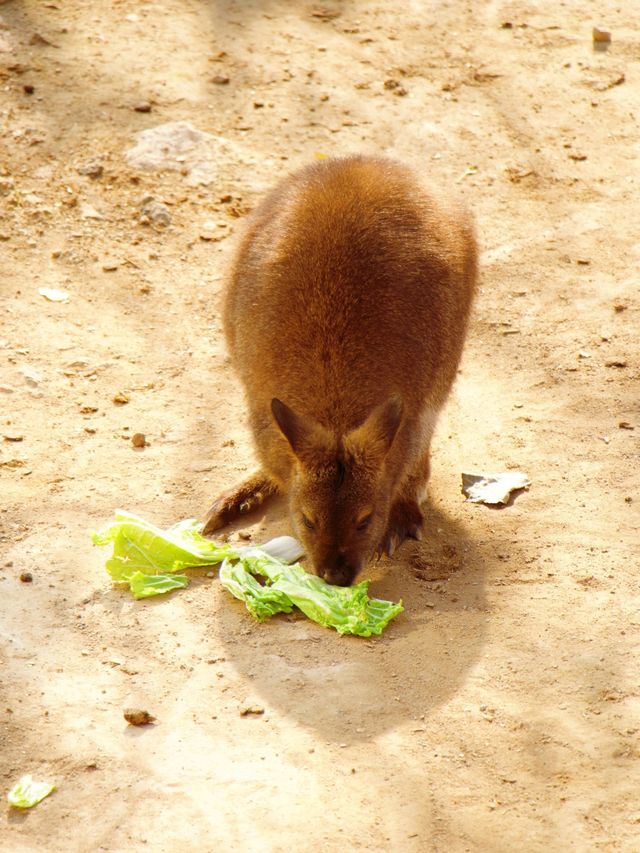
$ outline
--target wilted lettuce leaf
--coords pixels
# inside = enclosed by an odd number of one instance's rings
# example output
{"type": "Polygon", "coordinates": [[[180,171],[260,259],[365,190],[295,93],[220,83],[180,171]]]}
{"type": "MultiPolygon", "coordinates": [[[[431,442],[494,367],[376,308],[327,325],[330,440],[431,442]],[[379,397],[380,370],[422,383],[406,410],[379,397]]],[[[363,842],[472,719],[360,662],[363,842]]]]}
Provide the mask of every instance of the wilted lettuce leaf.
{"type": "Polygon", "coordinates": [[[288,561],[300,557],[300,545],[288,536],[273,540],[262,548],[235,546],[231,544],[218,545],[200,535],[201,524],[192,520],[180,522],[164,531],[130,513],[118,511],[114,522],[92,538],[97,545],[113,544],[113,554],[106,562],[106,568],[115,582],[127,582],[136,598],[149,597],[188,585],[188,577],[173,573],[189,568],[222,564],[219,573],[221,584],[237,598],[243,601],[253,617],[261,621],[279,612],[291,612],[295,605],[309,618],[321,625],[335,628],[339,633],[366,636],[381,633],[391,619],[403,610],[402,604],[368,598],[368,580],[349,587],[332,586],[317,576],[307,573],[297,562],[289,566],[288,561]],[[263,576],[264,584],[256,580],[255,575],[263,576]]]}
{"type": "Polygon", "coordinates": [[[309,618],[321,625],[335,628],[339,633],[368,636],[380,634],[391,619],[403,610],[403,604],[368,598],[369,581],[363,581],[351,587],[341,587],[328,584],[320,577],[307,573],[299,564],[287,565],[275,560],[258,548],[250,548],[241,556],[241,561],[250,572],[266,577],[270,585],[261,588],[280,591],[309,618]]]}
{"type": "Polygon", "coordinates": [[[48,796],[56,787],[54,783],[40,782],[34,781],[31,775],[24,775],[11,789],[7,795],[7,799],[11,806],[22,808],[30,808],[38,803],[48,796]]]}
{"type": "Polygon", "coordinates": [[[189,579],[186,575],[170,574],[147,575],[138,571],[132,574],[128,579],[129,587],[131,591],[136,599],[146,598],[165,593],[174,589],[187,587],[189,583],[189,579]]]}
{"type": "Polygon", "coordinates": [[[176,572],[188,567],[217,565],[226,557],[238,551],[231,544],[217,545],[199,534],[200,525],[195,520],[185,520],[165,530],[159,528],[130,513],[119,510],[115,513],[116,520],[101,531],[93,535],[93,544],[102,545],[113,543],[113,555],[107,560],[106,569],[115,581],[127,580],[125,576],[137,571],[147,574],[156,574],[176,572]]]}
{"type": "Polygon", "coordinates": [[[225,560],[222,564],[219,571],[219,578],[222,585],[237,598],[243,601],[252,616],[261,621],[280,612],[292,612],[293,604],[286,594],[272,586],[261,585],[247,569],[246,561],[242,559],[236,562],[225,560]]]}

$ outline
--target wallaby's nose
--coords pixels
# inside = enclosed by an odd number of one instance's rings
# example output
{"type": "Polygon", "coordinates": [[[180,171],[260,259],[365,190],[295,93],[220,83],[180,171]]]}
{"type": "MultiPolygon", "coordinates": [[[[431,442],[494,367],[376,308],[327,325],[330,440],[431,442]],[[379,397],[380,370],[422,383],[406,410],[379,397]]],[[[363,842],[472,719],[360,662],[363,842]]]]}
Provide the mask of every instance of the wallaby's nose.
{"type": "Polygon", "coordinates": [[[333,559],[326,561],[319,571],[320,576],[329,583],[334,585],[345,586],[351,585],[357,573],[357,568],[353,566],[343,551],[339,550],[333,559]]]}

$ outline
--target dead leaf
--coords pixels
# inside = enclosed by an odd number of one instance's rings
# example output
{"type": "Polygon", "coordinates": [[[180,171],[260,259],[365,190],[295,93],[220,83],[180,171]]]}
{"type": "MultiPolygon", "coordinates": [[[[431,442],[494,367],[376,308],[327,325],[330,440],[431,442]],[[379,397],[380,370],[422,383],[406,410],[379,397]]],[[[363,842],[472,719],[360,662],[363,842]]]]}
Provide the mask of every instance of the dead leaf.
{"type": "Polygon", "coordinates": [[[509,502],[512,492],[528,488],[532,484],[527,475],[519,471],[510,471],[496,474],[481,474],[462,473],[462,491],[470,502],[492,505],[504,505],[509,502]]]}
{"type": "Polygon", "coordinates": [[[69,292],[62,290],[43,287],[38,290],[39,294],[49,301],[54,302],[66,302],[69,298],[69,292]]]}
{"type": "Polygon", "coordinates": [[[240,708],[240,716],[258,715],[262,715],[265,711],[264,707],[255,705],[246,705],[240,708]]]}
{"type": "Polygon", "coordinates": [[[476,82],[483,83],[490,82],[503,76],[502,74],[485,71],[476,70],[473,74],[473,80],[476,82]]]}

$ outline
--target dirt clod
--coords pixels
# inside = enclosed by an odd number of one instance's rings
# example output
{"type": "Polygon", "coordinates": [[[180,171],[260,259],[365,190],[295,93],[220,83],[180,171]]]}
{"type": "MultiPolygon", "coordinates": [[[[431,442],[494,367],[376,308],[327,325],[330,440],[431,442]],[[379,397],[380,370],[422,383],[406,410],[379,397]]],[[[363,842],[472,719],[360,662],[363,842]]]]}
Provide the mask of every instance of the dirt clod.
{"type": "Polygon", "coordinates": [[[124,718],[131,726],[143,726],[151,724],[156,721],[156,717],[150,714],[147,710],[132,708],[126,708],[123,713],[124,718]]]}

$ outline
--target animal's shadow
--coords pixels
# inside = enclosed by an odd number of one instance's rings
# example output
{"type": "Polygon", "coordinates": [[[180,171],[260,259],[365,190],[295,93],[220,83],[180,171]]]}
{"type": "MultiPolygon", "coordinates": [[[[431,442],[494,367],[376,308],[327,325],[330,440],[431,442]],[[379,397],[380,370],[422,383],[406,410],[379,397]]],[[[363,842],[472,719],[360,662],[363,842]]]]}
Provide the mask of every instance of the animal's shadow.
{"type": "MultiPolygon", "coordinates": [[[[460,524],[433,507],[428,507],[424,541],[404,543],[393,560],[383,560],[366,570],[362,576],[371,579],[370,596],[404,602],[405,611],[389,624],[382,636],[368,639],[344,636],[314,624],[301,615],[278,616],[265,623],[254,623],[240,602],[224,600],[212,624],[227,661],[250,686],[251,698],[311,729],[326,740],[346,744],[379,736],[403,721],[424,719],[432,710],[453,696],[478,658],[485,639],[484,577],[487,559],[460,524]]],[[[270,507],[269,516],[277,509],[280,522],[273,527],[286,527],[282,505],[270,507]]]]}

